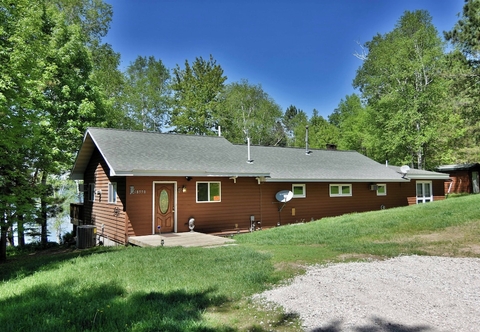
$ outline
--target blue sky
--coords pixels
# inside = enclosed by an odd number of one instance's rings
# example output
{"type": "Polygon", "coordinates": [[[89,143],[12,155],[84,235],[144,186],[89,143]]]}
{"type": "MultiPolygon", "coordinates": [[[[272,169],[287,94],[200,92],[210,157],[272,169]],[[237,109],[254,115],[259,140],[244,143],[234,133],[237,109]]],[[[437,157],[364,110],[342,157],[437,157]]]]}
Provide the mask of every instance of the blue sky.
{"type": "Polygon", "coordinates": [[[358,45],[369,41],[378,33],[382,34],[390,32],[404,12],[423,9],[428,11],[440,35],[452,28],[463,8],[464,0],[248,0],[106,0],[113,8],[114,14],[110,30],[104,41],[112,45],[113,49],[121,54],[122,68],[126,67],[139,56],[152,56],[161,60],[167,68],[172,69],[178,64],[183,68],[186,59],[191,63],[198,56],[208,60],[210,53],[225,72],[229,83],[246,79],[252,84],[261,84],[264,91],[280,105],[283,112],[291,104],[303,110],[310,116],[314,107],[326,119],[345,96],[354,93],[352,82],[361,63],[353,54],[362,51],[358,45]]]}

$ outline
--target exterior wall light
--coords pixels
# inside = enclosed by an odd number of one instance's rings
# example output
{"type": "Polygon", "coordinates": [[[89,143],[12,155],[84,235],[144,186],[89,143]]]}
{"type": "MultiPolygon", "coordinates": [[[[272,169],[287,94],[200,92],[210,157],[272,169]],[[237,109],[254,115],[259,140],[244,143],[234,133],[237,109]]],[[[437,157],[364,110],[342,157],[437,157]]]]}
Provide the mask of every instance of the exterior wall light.
{"type": "Polygon", "coordinates": [[[188,222],[188,226],[191,232],[193,232],[193,230],[195,226],[195,220],[194,218],[190,218],[188,222]]]}

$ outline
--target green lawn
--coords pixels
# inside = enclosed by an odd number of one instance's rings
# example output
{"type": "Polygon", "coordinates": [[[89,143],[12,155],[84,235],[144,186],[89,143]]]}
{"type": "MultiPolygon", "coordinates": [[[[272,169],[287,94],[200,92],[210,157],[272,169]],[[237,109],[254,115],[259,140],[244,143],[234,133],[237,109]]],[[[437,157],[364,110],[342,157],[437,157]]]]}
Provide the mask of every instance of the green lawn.
{"type": "Polygon", "coordinates": [[[8,263],[0,265],[0,330],[5,331],[271,331],[297,331],[300,326],[297,318],[283,314],[280,309],[261,308],[248,299],[250,295],[272,287],[295,274],[302,273],[305,264],[310,264],[363,259],[382,259],[403,254],[463,256],[480,257],[480,195],[470,195],[428,204],[324,219],[304,224],[290,225],[237,236],[238,245],[218,248],[173,248],[99,247],[86,250],[61,250],[27,253],[10,256],[8,263]]]}

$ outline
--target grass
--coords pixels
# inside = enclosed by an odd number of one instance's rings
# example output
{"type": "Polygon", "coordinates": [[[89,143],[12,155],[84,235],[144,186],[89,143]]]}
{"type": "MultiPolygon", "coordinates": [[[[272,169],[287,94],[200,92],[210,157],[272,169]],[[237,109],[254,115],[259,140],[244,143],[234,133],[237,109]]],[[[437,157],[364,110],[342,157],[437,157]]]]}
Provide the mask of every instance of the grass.
{"type": "Polygon", "coordinates": [[[381,259],[406,254],[462,256],[480,257],[480,195],[470,195],[422,205],[328,218],[304,224],[289,225],[235,237],[239,245],[219,248],[172,248],[100,247],[84,250],[54,248],[47,253],[39,251],[10,255],[8,263],[0,265],[0,324],[3,331],[271,331],[299,331],[301,324],[296,316],[282,312],[281,308],[264,308],[258,303],[249,300],[250,295],[263,291],[303,271],[305,265],[364,259],[381,259]]]}

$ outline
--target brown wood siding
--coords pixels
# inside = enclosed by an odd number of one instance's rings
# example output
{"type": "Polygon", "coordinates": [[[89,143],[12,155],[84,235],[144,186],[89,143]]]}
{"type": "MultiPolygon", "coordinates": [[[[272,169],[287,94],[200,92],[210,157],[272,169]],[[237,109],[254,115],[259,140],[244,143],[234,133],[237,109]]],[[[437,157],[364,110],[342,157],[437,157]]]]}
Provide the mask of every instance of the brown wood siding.
{"type": "Polygon", "coordinates": [[[263,220],[262,224],[266,226],[273,226],[279,221],[283,224],[295,223],[320,219],[324,217],[336,216],[348,213],[369,211],[408,205],[406,197],[416,188],[410,183],[387,183],[387,196],[377,196],[376,190],[370,190],[370,183],[350,183],[352,186],[352,196],[338,197],[330,197],[330,188],[329,183],[306,183],[306,198],[294,198],[289,202],[287,202],[279,214],[279,209],[283,204],[275,201],[275,193],[281,190],[291,190],[292,184],[286,183],[268,183],[263,185],[263,220]]]}
{"type": "MultiPolygon", "coordinates": [[[[155,182],[169,182],[176,183],[177,206],[176,211],[177,232],[189,232],[188,221],[192,216],[196,221],[195,231],[210,232],[230,231],[235,229],[246,230],[250,228],[250,216],[254,216],[255,221],[260,222],[262,227],[273,227],[279,222],[286,224],[308,221],[355,212],[361,212],[409,205],[409,201],[415,202],[416,190],[416,181],[401,183],[387,183],[387,196],[377,196],[376,190],[370,190],[370,183],[352,183],[352,196],[344,197],[329,197],[329,183],[309,183],[295,182],[295,184],[305,184],[306,198],[294,198],[285,205],[279,214],[279,210],[284,204],[276,201],[275,194],[281,190],[292,190],[292,183],[258,183],[255,178],[237,178],[236,180],[225,178],[197,177],[189,180],[185,177],[109,177],[109,168],[95,149],[85,174],[85,186],[96,181],[96,190],[101,190],[102,196],[96,195],[96,201],[90,203],[86,194],[84,208],[85,218],[89,223],[97,225],[97,234],[102,235],[102,224],[104,237],[120,243],[126,243],[129,236],[149,235],[153,233],[153,195],[155,182]],[[221,184],[221,202],[196,202],[196,182],[211,182],[218,180],[221,184]],[[109,181],[117,183],[117,204],[108,204],[108,185],[109,181]],[[184,185],[187,192],[181,191],[184,185]]],[[[444,185],[440,179],[432,181],[434,200],[443,198],[444,185]]]]}
{"type": "Polygon", "coordinates": [[[117,177],[108,178],[109,168],[96,148],[86,169],[84,182],[87,187],[91,183],[95,183],[95,191],[101,190],[101,195],[95,195],[95,202],[89,201],[88,192],[85,193],[84,205],[85,211],[85,218],[88,224],[96,225],[98,239],[102,241],[106,239],[120,243],[126,243],[125,224],[125,210],[124,206],[125,198],[125,179],[117,177]],[[109,182],[117,182],[117,203],[108,203],[108,186],[109,182]]]}
{"type": "Polygon", "coordinates": [[[452,193],[471,193],[472,184],[471,181],[471,174],[467,169],[462,171],[453,171],[449,173],[452,182],[445,182],[445,191],[444,189],[445,194],[452,193]],[[450,192],[449,190],[450,187],[450,192]]]}
{"type": "Polygon", "coordinates": [[[127,195],[127,201],[128,235],[147,235],[152,233],[153,208],[152,204],[153,186],[155,181],[177,182],[177,232],[189,231],[188,224],[189,218],[194,217],[196,221],[195,231],[218,231],[235,228],[246,229],[250,227],[250,216],[254,215],[257,221],[260,215],[260,187],[254,178],[238,178],[236,182],[227,178],[194,178],[189,181],[184,177],[166,177],[162,178],[150,177],[133,177],[127,179],[127,190],[133,185],[137,193],[127,195]],[[196,203],[196,182],[210,182],[218,180],[221,184],[221,201],[196,203]],[[186,186],[186,192],[182,191],[182,186],[186,186]]]}

